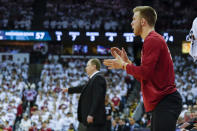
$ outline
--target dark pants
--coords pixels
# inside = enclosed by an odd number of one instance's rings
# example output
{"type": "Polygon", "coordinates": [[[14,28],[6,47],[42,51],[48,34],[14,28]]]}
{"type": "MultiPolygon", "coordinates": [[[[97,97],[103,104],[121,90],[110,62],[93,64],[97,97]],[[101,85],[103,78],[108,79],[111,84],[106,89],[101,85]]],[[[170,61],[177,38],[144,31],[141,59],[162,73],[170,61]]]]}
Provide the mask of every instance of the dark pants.
{"type": "Polygon", "coordinates": [[[105,125],[101,126],[89,126],[87,127],[87,131],[105,131],[106,129],[105,130],[105,125]]]}
{"type": "Polygon", "coordinates": [[[111,120],[107,120],[106,122],[106,126],[105,124],[106,127],[105,127],[106,131],[111,131],[111,124],[112,126],[111,120]]]}
{"type": "Polygon", "coordinates": [[[81,123],[79,123],[78,130],[79,131],[86,131],[87,129],[87,127],[81,123]]]}
{"type": "Polygon", "coordinates": [[[105,131],[106,129],[105,130],[105,125],[101,126],[103,125],[97,126],[90,125],[88,126],[83,125],[85,124],[80,123],[78,129],[78,131],[105,131]]]}
{"type": "Polygon", "coordinates": [[[151,125],[151,131],[175,131],[176,129],[176,123],[180,113],[182,109],[182,99],[178,91],[175,92],[166,96],[160,101],[156,107],[152,112],[151,125]]]}

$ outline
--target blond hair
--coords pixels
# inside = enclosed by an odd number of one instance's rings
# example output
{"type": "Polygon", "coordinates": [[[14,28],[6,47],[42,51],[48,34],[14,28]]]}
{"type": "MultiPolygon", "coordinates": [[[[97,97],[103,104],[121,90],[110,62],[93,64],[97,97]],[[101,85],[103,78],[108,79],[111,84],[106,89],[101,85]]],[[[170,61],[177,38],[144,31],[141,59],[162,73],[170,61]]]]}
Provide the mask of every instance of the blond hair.
{"type": "Polygon", "coordinates": [[[145,19],[148,23],[150,26],[154,27],[157,19],[157,13],[156,12],[152,7],[148,6],[138,6],[133,9],[133,13],[138,12],[140,13],[140,17],[145,19]]]}

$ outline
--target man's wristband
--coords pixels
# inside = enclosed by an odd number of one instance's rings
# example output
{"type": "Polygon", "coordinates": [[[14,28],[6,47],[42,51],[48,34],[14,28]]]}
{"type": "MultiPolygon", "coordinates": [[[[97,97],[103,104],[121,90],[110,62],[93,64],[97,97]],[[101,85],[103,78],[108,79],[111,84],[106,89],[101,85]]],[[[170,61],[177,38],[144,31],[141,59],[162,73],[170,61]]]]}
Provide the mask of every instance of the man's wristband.
{"type": "Polygon", "coordinates": [[[122,68],[124,71],[124,64],[126,63],[123,63],[122,68]]]}
{"type": "Polygon", "coordinates": [[[125,70],[126,70],[126,67],[128,63],[123,63],[122,69],[125,70]]]}

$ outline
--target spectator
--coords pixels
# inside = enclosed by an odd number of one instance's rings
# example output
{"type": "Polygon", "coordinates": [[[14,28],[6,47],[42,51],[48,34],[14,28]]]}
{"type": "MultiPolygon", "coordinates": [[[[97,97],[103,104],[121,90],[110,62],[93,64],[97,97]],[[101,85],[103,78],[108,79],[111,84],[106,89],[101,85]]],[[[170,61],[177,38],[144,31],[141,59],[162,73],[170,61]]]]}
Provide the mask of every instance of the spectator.
{"type": "Polygon", "coordinates": [[[36,123],[33,123],[31,127],[30,126],[29,131],[38,131],[38,128],[36,127],[36,123]]]}
{"type": "Polygon", "coordinates": [[[29,117],[26,115],[24,115],[22,121],[21,119],[20,127],[19,125],[20,129],[21,129],[25,131],[28,131],[31,126],[31,120],[27,118],[29,117]]]}
{"type": "Polygon", "coordinates": [[[47,124],[48,123],[44,122],[43,121],[41,131],[52,131],[52,129],[48,128],[47,129],[47,124]]]}
{"type": "Polygon", "coordinates": [[[133,130],[140,127],[139,124],[137,124],[133,118],[129,118],[130,124],[130,131],[135,131],[133,130]]]}
{"type": "Polygon", "coordinates": [[[112,114],[113,108],[110,100],[109,99],[109,95],[106,95],[105,100],[105,105],[106,119],[106,130],[109,131],[111,130],[112,122],[111,124],[112,118],[112,114]]]}
{"type": "Polygon", "coordinates": [[[4,128],[2,129],[8,131],[12,131],[12,127],[10,126],[8,121],[6,121],[5,124],[4,128]]]}

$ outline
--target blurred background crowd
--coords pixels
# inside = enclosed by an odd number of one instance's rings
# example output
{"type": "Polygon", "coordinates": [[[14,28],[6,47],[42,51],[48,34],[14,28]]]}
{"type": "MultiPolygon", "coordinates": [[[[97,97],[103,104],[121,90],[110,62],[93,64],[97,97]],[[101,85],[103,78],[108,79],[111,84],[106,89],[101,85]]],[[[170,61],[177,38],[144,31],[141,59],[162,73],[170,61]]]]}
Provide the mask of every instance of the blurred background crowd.
{"type": "Polygon", "coordinates": [[[45,0],[41,1],[37,0],[1,0],[0,3],[0,25],[1,29],[40,29],[38,30],[47,29],[75,29],[98,30],[102,29],[109,30],[119,30],[130,31],[130,25],[132,13],[131,14],[132,8],[138,5],[150,5],[157,10],[158,14],[158,19],[157,26],[158,30],[187,30],[191,27],[191,22],[196,14],[197,13],[196,8],[197,2],[190,0],[184,1],[186,0],[153,0],[149,1],[141,0],[121,0],[75,0],[55,0],[57,1],[49,0],[45,0]]]}
{"type": "MultiPolygon", "coordinates": [[[[29,64],[25,63],[17,63],[7,60],[1,63],[1,89],[0,93],[1,103],[1,122],[1,127],[8,128],[25,130],[33,128],[40,129],[45,128],[49,128],[52,130],[76,130],[78,125],[77,116],[76,117],[79,94],[69,95],[60,91],[64,88],[74,87],[80,84],[84,84],[89,80],[84,70],[85,65],[86,67],[87,58],[67,58],[60,62],[59,59],[55,59],[52,55],[43,63],[43,67],[40,74],[40,80],[36,83],[27,82],[28,78],[28,70],[29,64]]],[[[150,125],[150,119],[149,114],[144,112],[142,97],[140,93],[140,84],[131,76],[127,75],[125,71],[119,70],[120,71],[111,70],[107,70],[104,66],[101,71],[105,73],[107,81],[106,111],[111,121],[111,127],[113,131],[126,131],[128,127],[132,126],[137,129],[148,128],[150,125]]],[[[190,56],[174,56],[174,66],[176,77],[176,82],[177,88],[181,94],[184,104],[183,109],[176,127],[180,124],[190,120],[197,116],[197,86],[196,77],[197,75],[196,66],[190,56]]]]}

